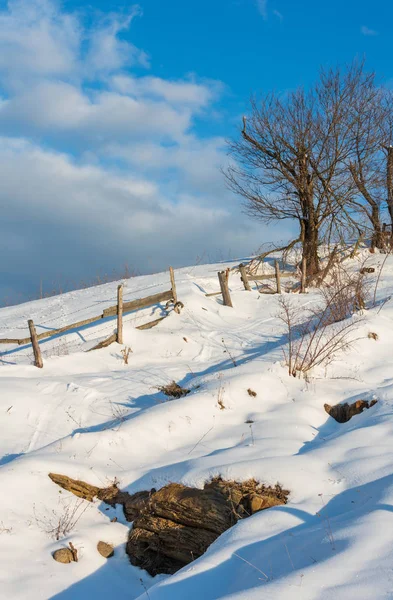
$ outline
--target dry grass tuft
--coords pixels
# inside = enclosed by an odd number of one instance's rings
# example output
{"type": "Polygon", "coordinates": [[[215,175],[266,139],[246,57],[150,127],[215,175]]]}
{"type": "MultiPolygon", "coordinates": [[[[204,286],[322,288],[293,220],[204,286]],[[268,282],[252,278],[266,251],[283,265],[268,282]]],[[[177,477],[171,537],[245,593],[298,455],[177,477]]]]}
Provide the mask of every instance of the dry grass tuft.
{"type": "Polygon", "coordinates": [[[192,391],[187,388],[183,388],[173,381],[168,384],[163,386],[159,386],[157,389],[165,394],[166,396],[177,399],[187,395],[192,391]]]}
{"type": "Polygon", "coordinates": [[[126,347],[121,350],[122,357],[123,355],[123,360],[125,365],[128,365],[129,357],[132,352],[132,350],[130,347],[126,347]]]}

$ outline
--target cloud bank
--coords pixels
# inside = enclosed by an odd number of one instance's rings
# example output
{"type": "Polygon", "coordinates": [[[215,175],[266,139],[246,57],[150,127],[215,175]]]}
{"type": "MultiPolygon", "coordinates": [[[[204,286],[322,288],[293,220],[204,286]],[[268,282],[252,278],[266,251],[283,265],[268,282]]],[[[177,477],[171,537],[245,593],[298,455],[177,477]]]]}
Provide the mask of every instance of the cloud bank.
{"type": "Polygon", "coordinates": [[[87,19],[80,15],[66,13],[53,0],[10,0],[0,16],[0,201],[2,218],[0,224],[1,272],[0,301],[19,293],[33,294],[43,280],[45,290],[55,281],[79,281],[93,278],[100,270],[107,271],[127,263],[142,273],[191,263],[204,252],[207,257],[239,255],[253,251],[266,237],[266,229],[253,223],[241,214],[239,202],[225,188],[219,167],[226,162],[224,139],[197,135],[196,119],[209,119],[225,87],[221,82],[200,80],[194,75],[178,80],[163,79],[150,72],[148,52],[134,46],[125,34],[140,15],[140,9],[134,6],[128,13],[104,15],[87,19]]]}

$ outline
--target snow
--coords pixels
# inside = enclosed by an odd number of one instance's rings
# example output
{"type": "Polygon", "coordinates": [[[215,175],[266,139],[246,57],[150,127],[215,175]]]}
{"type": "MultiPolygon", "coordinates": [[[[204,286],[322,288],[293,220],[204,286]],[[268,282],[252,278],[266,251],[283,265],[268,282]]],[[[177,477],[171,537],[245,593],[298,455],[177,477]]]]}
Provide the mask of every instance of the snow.
{"type": "MultiPolygon", "coordinates": [[[[232,263],[198,266],[176,271],[178,298],[186,305],[180,316],[174,313],[152,330],[138,331],[135,326],[161,315],[160,307],[125,315],[124,341],[133,351],[126,366],[117,343],[96,352],[84,352],[113,332],[116,325],[113,319],[43,342],[44,369],[31,365],[31,347],[3,346],[0,365],[0,598],[20,600],[78,600],[84,598],[128,600],[253,600],[380,599],[393,597],[393,345],[393,256],[387,259],[378,288],[376,306],[365,311],[356,333],[359,338],[350,351],[337,357],[327,370],[320,368],[309,381],[290,378],[283,364],[284,331],[278,317],[278,296],[244,291],[238,275],[231,275],[230,285],[234,308],[222,306],[219,296],[205,297],[218,289],[217,272],[232,263]],[[80,504],[76,525],[59,542],[48,532],[68,507],[74,508],[79,500],[50,482],[48,472],[62,473],[102,487],[118,478],[120,487],[130,492],[159,487],[173,481],[200,487],[212,476],[243,480],[253,477],[269,485],[278,482],[291,491],[288,504],[263,511],[239,523],[219,537],[206,554],[173,576],[151,576],[130,564],[124,550],[129,524],[125,522],[120,506],[113,510],[100,502],[80,504]],[[323,404],[377,398],[377,405],[341,426],[325,414],[323,404]],[[79,551],[80,562],[65,565],[54,562],[52,552],[71,541],[79,551]],[[157,388],[173,380],[193,390],[187,397],[169,401],[157,388]],[[115,556],[107,561],[95,549],[99,539],[115,544],[115,556]],[[366,337],[371,330],[379,335],[377,341],[366,337]],[[257,391],[257,397],[248,396],[247,388],[257,391]],[[220,392],[225,408],[217,406],[220,392]]],[[[33,318],[39,332],[98,314],[116,301],[116,282],[0,310],[0,337],[22,337],[27,334],[27,318],[33,318]]],[[[126,279],[124,298],[129,300],[169,289],[169,273],[126,279]]],[[[316,290],[290,297],[301,307],[319,302],[316,290]]],[[[376,266],[376,274],[366,276],[374,286],[383,255],[369,256],[367,266],[376,266]]],[[[358,269],[363,256],[348,262],[348,268],[358,269]]]]}

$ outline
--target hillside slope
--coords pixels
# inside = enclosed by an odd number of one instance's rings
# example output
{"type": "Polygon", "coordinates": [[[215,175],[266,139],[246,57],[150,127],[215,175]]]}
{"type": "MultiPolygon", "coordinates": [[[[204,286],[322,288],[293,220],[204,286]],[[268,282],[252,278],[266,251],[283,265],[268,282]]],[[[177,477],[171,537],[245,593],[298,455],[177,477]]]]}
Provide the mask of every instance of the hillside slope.
{"type": "MultiPolygon", "coordinates": [[[[78,600],[84,598],[128,600],[261,600],[380,599],[393,597],[393,350],[393,257],[387,258],[374,307],[370,307],[359,322],[354,346],[307,382],[289,377],[283,364],[284,330],[278,317],[278,296],[244,291],[238,275],[230,279],[234,308],[223,307],[218,296],[204,296],[218,289],[217,272],[223,265],[200,266],[176,271],[178,297],[186,305],[180,316],[174,313],[152,330],[138,331],[134,326],[161,314],[160,307],[125,316],[124,343],[133,349],[128,365],[124,364],[118,344],[90,353],[84,352],[113,331],[116,322],[108,321],[42,343],[45,364],[42,371],[31,365],[31,347],[3,347],[0,359],[0,598],[20,600],[78,600]],[[110,509],[100,502],[78,504],[75,497],[59,489],[48,477],[49,472],[63,473],[102,487],[117,479],[122,489],[134,492],[175,482],[200,487],[212,476],[243,480],[253,477],[269,485],[278,482],[290,491],[289,504],[264,511],[240,522],[215,541],[206,554],[173,576],[152,577],[129,563],[124,547],[129,527],[120,508],[110,509]],[[375,398],[379,403],[347,423],[338,424],[324,412],[324,404],[375,398]],[[66,537],[57,542],[50,533],[62,514],[75,509],[77,522],[66,537]],[[71,540],[79,550],[80,562],[63,565],[52,560],[52,552],[71,540]],[[173,380],[193,390],[187,397],[169,401],[157,388],[173,380]],[[99,539],[115,544],[115,556],[106,562],[95,550],[99,539]],[[366,337],[375,331],[377,340],[366,337]],[[249,387],[258,394],[250,397],[249,387]]],[[[26,319],[33,318],[39,331],[95,315],[114,302],[116,283],[0,310],[0,337],[19,337],[26,332],[26,319]]],[[[131,279],[125,282],[125,300],[169,289],[168,273],[131,279]]],[[[290,296],[300,308],[318,303],[318,293],[312,290],[307,294],[290,296]]],[[[383,256],[369,257],[367,265],[381,266],[383,256]]],[[[355,259],[348,267],[358,270],[360,262],[355,259]]],[[[368,276],[375,283],[376,274],[368,276]]]]}

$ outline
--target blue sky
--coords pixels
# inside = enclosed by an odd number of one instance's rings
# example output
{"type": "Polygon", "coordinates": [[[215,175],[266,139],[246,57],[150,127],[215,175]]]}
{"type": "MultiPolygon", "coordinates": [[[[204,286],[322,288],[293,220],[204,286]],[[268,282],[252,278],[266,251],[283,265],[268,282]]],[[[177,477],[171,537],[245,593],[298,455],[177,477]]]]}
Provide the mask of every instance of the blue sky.
{"type": "Polygon", "coordinates": [[[74,286],[127,263],[141,273],[194,262],[203,255],[205,260],[241,256],[256,250],[263,243],[287,238],[291,233],[290,222],[274,228],[253,222],[241,212],[240,202],[226,190],[219,168],[226,165],[225,138],[235,135],[251,92],[283,91],[313,82],[320,66],[348,63],[355,57],[366,57],[368,68],[375,69],[385,82],[393,79],[388,43],[391,37],[393,5],[385,0],[327,2],[276,0],[143,0],[138,4],[97,0],[87,5],[73,0],[12,0],[0,3],[0,238],[0,305],[5,298],[24,297],[39,290],[41,279],[45,288],[74,286]]]}

